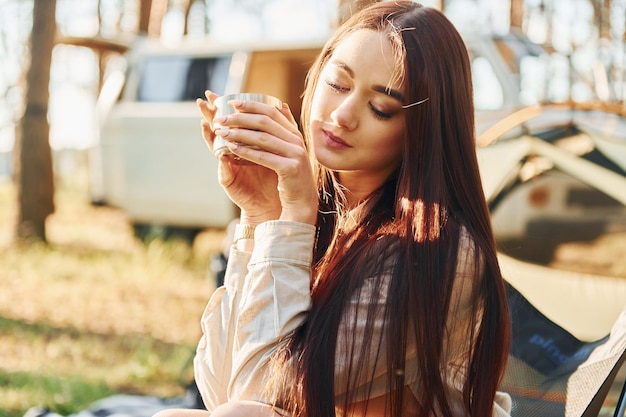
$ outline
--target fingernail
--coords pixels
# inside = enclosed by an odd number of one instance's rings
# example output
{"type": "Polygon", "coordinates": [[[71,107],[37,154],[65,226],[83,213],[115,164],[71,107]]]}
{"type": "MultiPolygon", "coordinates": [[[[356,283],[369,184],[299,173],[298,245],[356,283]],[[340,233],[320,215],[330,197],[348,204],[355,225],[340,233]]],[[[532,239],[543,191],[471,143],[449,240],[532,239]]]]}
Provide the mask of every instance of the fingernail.
{"type": "Polygon", "coordinates": [[[227,116],[221,116],[214,118],[214,123],[225,123],[227,120],[227,116]]]}
{"type": "Polygon", "coordinates": [[[233,107],[238,108],[243,106],[244,101],[240,100],[232,100],[230,103],[233,107]]]}
{"type": "Polygon", "coordinates": [[[229,128],[228,127],[220,126],[214,131],[215,135],[223,137],[227,137],[230,132],[229,128]]]}

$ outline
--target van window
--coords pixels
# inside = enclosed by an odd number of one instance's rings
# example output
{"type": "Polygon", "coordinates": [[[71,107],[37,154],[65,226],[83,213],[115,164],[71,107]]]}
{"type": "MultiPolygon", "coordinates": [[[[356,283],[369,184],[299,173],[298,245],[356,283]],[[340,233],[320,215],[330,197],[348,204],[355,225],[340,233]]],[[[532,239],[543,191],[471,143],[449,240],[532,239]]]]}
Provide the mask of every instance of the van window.
{"type": "Polygon", "coordinates": [[[169,102],[192,101],[199,97],[203,97],[204,91],[209,89],[223,96],[226,85],[231,59],[231,55],[224,56],[195,58],[186,56],[163,56],[147,57],[142,64],[137,100],[141,102],[169,102]]]}

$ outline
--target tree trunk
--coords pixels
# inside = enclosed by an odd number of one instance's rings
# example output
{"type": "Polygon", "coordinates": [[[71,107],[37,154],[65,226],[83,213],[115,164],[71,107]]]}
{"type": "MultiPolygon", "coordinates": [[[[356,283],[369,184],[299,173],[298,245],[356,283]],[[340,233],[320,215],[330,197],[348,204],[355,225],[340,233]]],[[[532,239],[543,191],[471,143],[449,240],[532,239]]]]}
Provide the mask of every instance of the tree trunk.
{"type": "Polygon", "coordinates": [[[600,39],[611,39],[611,24],[610,20],[611,12],[611,0],[591,0],[593,5],[595,22],[596,22],[598,29],[600,39]]]}
{"type": "Polygon", "coordinates": [[[149,35],[153,37],[159,37],[161,33],[161,27],[163,19],[168,10],[169,2],[168,0],[152,0],[152,8],[150,18],[150,26],[149,35]]]}
{"type": "Polygon", "coordinates": [[[140,0],[139,13],[139,20],[138,35],[148,35],[149,31],[151,13],[152,5],[152,0],[140,0]]]}
{"type": "Polygon", "coordinates": [[[54,210],[54,190],[52,156],[49,140],[48,108],[50,71],[56,27],[55,12],[56,0],[34,0],[33,23],[30,44],[30,66],[27,73],[25,112],[18,129],[16,175],[18,195],[18,221],[16,233],[18,238],[46,241],[45,220],[54,210]]]}
{"type": "Polygon", "coordinates": [[[521,30],[523,26],[524,10],[524,0],[510,0],[510,25],[511,29],[517,29],[521,30]]]}
{"type": "Polygon", "coordinates": [[[184,29],[184,36],[188,35],[188,31],[189,17],[192,4],[193,6],[193,1],[189,0],[184,0],[180,2],[182,7],[184,11],[185,18],[184,29]]]}

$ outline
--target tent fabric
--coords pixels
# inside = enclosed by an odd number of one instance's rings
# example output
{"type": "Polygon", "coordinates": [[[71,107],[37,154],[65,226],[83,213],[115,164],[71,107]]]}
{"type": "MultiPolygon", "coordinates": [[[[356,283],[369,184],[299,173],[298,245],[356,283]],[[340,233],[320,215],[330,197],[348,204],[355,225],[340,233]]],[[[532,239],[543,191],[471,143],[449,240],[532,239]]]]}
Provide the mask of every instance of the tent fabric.
{"type": "Polygon", "coordinates": [[[512,417],[585,417],[598,416],[604,400],[614,379],[626,356],[626,308],[619,316],[609,335],[594,341],[581,341],[549,319],[538,310],[511,285],[507,283],[507,291],[512,327],[512,338],[509,359],[504,378],[500,389],[510,394],[513,400],[512,417]]]}

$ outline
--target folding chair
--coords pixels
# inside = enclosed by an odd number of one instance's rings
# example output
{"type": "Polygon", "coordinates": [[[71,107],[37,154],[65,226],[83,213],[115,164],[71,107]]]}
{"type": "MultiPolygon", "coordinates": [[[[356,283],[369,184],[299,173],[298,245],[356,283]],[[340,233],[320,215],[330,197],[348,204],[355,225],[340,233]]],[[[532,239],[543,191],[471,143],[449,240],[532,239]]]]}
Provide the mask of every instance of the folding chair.
{"type": "MultiPolygon", "coordinates": [[[[626,406],[626,384],[621,390],[621,394],[610,391],[626,357],[626,280],[558,271],[550,268],[527,264],[500,254],[500,262],[507,284],[507,292],[512,323],[512,341],[508,363],[501,389],[511,395],[513,402],[512,417],[591,417],[608,416],[623,417],[626,406]],[[552,310],[550,318],[540,310],[552,310]],[[611,330],[604,333],[608,322],[611,330]],[[598,337],[601,332],[606,335],[598,337]]],[[[622,374],[617,383],[624,383],[622,374]]]]}

